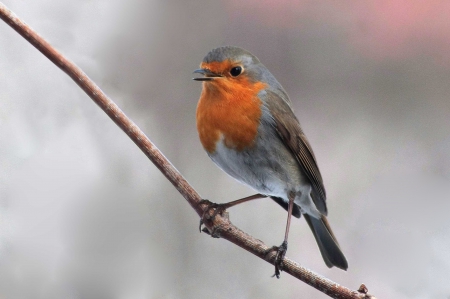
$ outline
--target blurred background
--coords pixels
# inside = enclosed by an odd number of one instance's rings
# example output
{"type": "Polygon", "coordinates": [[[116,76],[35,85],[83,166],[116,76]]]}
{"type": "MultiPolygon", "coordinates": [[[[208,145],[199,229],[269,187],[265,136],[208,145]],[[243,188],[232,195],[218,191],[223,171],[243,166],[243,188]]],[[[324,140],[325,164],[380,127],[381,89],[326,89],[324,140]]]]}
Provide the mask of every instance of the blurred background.
{"type": "MultiPolygon", "coordinates": [[[[330,222],[349,261],[348,272],[326,268],[305,220],[296,220],[291,227],[288,256],[308,268],[354,290],[363,282],[379,298],[450,298],[450,200],[450,3],[436,0],[346,1],[267,0],[231,1],[84,0],[72,1],[40,0],[3,0],[4,4],[86,72],[154,142],[204,198],[223,202],[254,194],[219,170],[202,150],[196,131],[195,111],[202,84],[192,81],[193,72],[210,49],[224,45],[242,46],[256,55],[285,87],[317,157],[327,189],[330,222]]],[[[181,196],[115,124],[70,79],[2,21],[0,26],[0,298],[329,298],[285,273],[280,280],[271,277],[274,267],[227,242],[198,233],[198,217],[181,196]]],[[[232,223],[269,245],[281,244],[287,213],[270,200],[259,200],[229,210],[232,223]]]]}

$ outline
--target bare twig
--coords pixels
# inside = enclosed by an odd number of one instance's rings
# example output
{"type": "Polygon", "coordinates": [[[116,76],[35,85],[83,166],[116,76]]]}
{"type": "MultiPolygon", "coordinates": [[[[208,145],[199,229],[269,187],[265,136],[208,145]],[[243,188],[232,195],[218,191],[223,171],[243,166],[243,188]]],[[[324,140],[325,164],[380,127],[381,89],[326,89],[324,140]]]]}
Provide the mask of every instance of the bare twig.
{"type": "MultiPolygon", "coordinates": [[[[201,198],[193,188],[135,124],[125,115],[115,103],[110,100],[92,80],[79,68],[60,53],[0,2],[0,18],[9,25],[75,81],[89,96],[130,138],[159,169],[183,196],[201,218],[204,213],[205,205],[199,205],[201,198]]],[[[206,218],[205,224],[209,231],[220,237],[229,241],[272,264],[274,263],[275,254],[271,253],[267,245],[242,231],[229,221],[225,212],[224,216],[218,215],[212,221],[206,218]]],[[[283,262],[283,271],[292,275],[333,298],[375,298],[367,293],[367,288],[363,285],[356,291],[351,290],[317,274],[301,266],[286,257],[283,262]]]]}

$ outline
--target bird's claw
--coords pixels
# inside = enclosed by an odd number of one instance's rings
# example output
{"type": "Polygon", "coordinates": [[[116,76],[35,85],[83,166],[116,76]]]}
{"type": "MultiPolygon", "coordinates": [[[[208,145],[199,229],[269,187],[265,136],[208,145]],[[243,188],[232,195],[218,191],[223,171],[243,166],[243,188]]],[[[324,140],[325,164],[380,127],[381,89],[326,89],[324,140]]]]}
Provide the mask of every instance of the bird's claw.
{"type": "Polygon", "coordinates": [[[276,254],[274,262],[275,268],[275,272],[273,276],[272,277],[276,276],[279,280],[283,265],[283,260],[285,256],[287,249],[287,243],[285,240],[279,247],[275,246],[272,247],[267,250],[265,254],[266,256],[270,253],[276,250],[276,254]]]}
{"type": "MultiPolygon", "coordinates": [[[[199,229],[200,232],[204,231],[204,228],[202,231],[202,227],[205,222],[205,220],[208,221],[213,221],[215,217],[219,214],[222,214],[226,210],[227,206],[224,204],[220,204],[214,203],[206,199],[202,199],[198,204],[199,205],[207,205],[207,206],[200,220],[199,229]],[[212,216],[210,212],[212,210],[214,210],[212,214],[212,216]]],[[[214,233],[210,235],[214,236],[214,233]]]]}

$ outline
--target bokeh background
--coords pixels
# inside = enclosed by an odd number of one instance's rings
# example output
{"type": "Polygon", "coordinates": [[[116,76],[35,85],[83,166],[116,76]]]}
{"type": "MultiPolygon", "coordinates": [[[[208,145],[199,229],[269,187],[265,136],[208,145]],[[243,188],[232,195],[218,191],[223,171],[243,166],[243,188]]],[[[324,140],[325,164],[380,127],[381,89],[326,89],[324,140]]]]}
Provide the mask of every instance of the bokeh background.
{"type": "MultiPolygon", "coordinates": [[[[195,108],[202,86],[191,80],[193,71],[210,49],[223,45],[239,45],[256,54],[290,93],[294,108],[313,147],[327,188],[330,222],[349,261],[348,272],[326,268],[306,223],[301,219],[291,226],[289,256],[312,270],[355,290],[362,282],[379,298],[448,298],[450,294],[450,81],[450,3],[436,0],[326,1],[287,0],[245,1],[78,0],[74,1],[38,0],[2,0],[6,5],[85,71],[149,136],[203,197],[220,203],[252,194],[252,190],[242,186],[215,167],[201,148],[195,126],[195,108]]],[[[70,79],[2,21],[0,26],[0,298],[329,298],[285,273],[280,280],[272,278],[273,267],[228,242],[198,233],[198,216],[141,152],[70,79]]],[[[270,245],[279,245],[283,238],[286,213],[270,200],[259,200],[230,210],[231,222],[270,245]]]]}

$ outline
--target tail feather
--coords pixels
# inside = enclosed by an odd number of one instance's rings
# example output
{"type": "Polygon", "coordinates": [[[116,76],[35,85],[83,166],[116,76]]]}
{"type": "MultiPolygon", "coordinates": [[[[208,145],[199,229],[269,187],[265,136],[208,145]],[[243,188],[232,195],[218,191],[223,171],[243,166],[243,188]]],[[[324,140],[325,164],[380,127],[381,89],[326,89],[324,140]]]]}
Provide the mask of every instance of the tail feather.
{"type": "Polygon", "coordinates": [[[335,266],[346,271],[348,267],[348,263],[344,255],[341,250],[337,241],[331,229],[325,216],[323,215],[321,219],[317,219],[307,214],[303,214],[314,235],[322,256],[327,266],[331,268],[331,267],[335,266]]]}
{"type": "MultiPolygon", "coordinates": [[[[272,199],[287,211],[288,211],[288,202],[283,199],[279,197],[277,197],[271,196],[271,200],[272,199]]],[[[300,209],[298,205],[294,203],[293,209],[292,212],[292,216],[297,217],[295,218],[300,218],[301,214],[301,213],[300,209]]]]}

